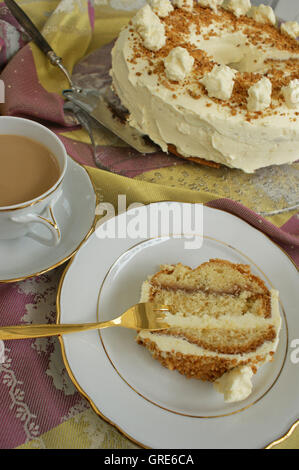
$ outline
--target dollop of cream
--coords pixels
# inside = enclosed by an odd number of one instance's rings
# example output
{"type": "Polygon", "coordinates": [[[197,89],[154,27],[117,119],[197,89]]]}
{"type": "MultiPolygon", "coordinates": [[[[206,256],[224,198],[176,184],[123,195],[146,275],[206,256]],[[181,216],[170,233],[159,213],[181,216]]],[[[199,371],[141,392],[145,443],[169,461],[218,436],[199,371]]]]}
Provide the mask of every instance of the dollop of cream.
{"type": "Polygon", "coordinates": [[[224,402],[234,402],[241,401],[245,399],[251,394],[252,390],[252,383],[251,379],[253,375],[252,369],[248,366],[239,366],[224,374],[220,378],[215,381],[213,385],[216,390],[224,395],[224,402]]]}
{"type": "Polygon", "coordinates": [[[223,65],[215,65],[212,71],[206,74],[200,81],[205,87],[208,93],[209,97],[214,97],[221,100],[227,100],[231,97],[234,85],[236,71],[227,66],[223,65]]]}
{"type": "MultiPolygon", "coordinates": [[[[182,156],[204,158],[250,173],[267,166],[293,163],[298,159],[299,145],[299,120],[294,121],[294,110],[288,109],[282,96],[281,102],[274,102],[277,112],[270,110],[247,125],[246,97],[245,107],[236,107],[237,115],[232,114],[229,106],[222,106],[208,98],[199,82],[204,74],[199,74],[197,80],[185,80],[177,85],[179,90],[174,98],[170,89],[160,82],[161,76],[155,73],[149,75],[146,67],[147,59],[138,58],[138,70],[131,60],[136,48],[136,34],[131,34],[132,25],[128,25],[121,33],[113,49],[113,64],[112,71],[113,85],[123,104],[130,112],[130,125],[148,136],[166,152],[171,142],[182,156]],[[190,127],[190,133],[186,136],[177,130],[177,123],[182,121],[182,115],[190,127]],[[142,75],[136,75],[136,70],[142,75]]],[[[264,28],[258,23],[251,22],[253,30],[260,26],[261,37],[256,40],[263,47],[256,49],[246,44],[247,38],[239,28],[231,34],[226,32],[226,26],[218,22],[215,14],[210,25],[200,23],[200,30],[190,29],[189,41],[193,48],[203,49],[217,64],[235,64],[239,75],[245,72],[265,74],[264,65],[269,58],[276,58],[280,64],[280,69],[284,72],[284,61],[297,60],[299,56],[298,52],[272,45],[270,28],[264,28]],[[203,36],[212,29],[218,33],[216,37],[211,36],[208,42],[203,36]],[[267,39],[264,45],[263,36],[267,39]],[[240,42],[242,47],[236,47],[240,42]]],[[[194,2],[194,9],[190,16],[195,18],[199,14],[194,2]]],[[[234,21],[233,15],[225,15],[230,17],[232,25],[228,24],[229,29],[234,23],[238,25],[239,21],[234,21]]],[[[179,16],[181,10],[175,7],[175,11],[171,13],[179,16]]],[[[153,67],[161,57],[154,59],[153,67]]],[[[185,45],[177,43],[172,48],[185,45]]],[[[289,83],[290,78],[284,85],[289,83]]]]}
{"type": "Polygon", "coordinates": [[[264,77],[249,88],[248,93],[247,109],[252,112],[257,111],[261,111],[269,107],[271,103],[272,85],[271,81],[268,78],[264,77]]]}
{"type": "Polygon", "coordinates": [[[141,9],[140,9],[132,20],[132,23],[135,29],[142,38],[144,47],[150,50],[155,51],[159,50],[164,46],[166,42],[165,29],[164,24],[162,24],[158,16],[152,11],[151,7],[147,4],[141,9]]]}
{"type": "Polygon", "coordinates": [[[177,8],[181,8],[187,10],[192,10],[193,8],[193,0],[173,0],[173,6],[174,4],[177,8]]]}
{"type": "Polygon", "coordinates": [[[272,8],[263,4],[260,5],[251,7],[251,8],[247,14],[247,16],[251,17],[252,18],[256,21],[260,23],[276,25],[276,17],[274,12],[272,8]]]}
{"type": "Polygon", "coordinates": [[[282,88],[282,92],[286,102],[287,106],[294,109],[299,108],[299,80],[297,79],[293,79],[289,84],[289,85],[282,88]]]}
{"type": "Polygon", "coordinates": [[[288,22],[282,23],[281,28],[281,32],[295,39],[298,37],[299,37],[299,26],[298,22],[294,21],[290,21],[288,22]]]}
{"type": "Polygon", "coordinates": [[[218,7],[222,5],[223,1],[224,0],[197,0],[199,5],[204,7],[208,7],[212,9],[216,12],[217,12],[218,7]]]}
{"type": "Polygon", "coordinates": [[[172,49],[168,56],[164,60],[165,72],[168,79],[175,81],[183,81],[187,74],[191,72],[194,63],[194,59],[188,52],[185,48],[179,47],[175,47],[177,48],[172,49]]]}
{"type": "Polygon", "coordinates": [[[251,8],[251,4],[250,0],[225,0],[224,5],[223,3],[224,8],[232,12],[238,17],[243,16],[241,15],[246,15],[251,8]]]}
{"type": "Polygon", "coordinates": [[[168,16],[170,12],[174,10],[173,6],[169,0],[148,0],[148,3],[152,9],[154,13],[160,17],[164,18],[168,16]]]}

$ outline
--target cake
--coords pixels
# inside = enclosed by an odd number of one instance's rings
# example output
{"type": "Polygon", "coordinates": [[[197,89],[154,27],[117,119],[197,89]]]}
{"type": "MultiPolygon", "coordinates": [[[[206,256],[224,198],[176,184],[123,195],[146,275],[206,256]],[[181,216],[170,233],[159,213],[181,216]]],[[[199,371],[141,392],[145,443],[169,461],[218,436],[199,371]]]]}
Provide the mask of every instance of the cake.
{"type": "Polygon", "coordinates": [[[213,259],[193,269],[180,263],[175,265],[163,265],[159,271],[144,281],[142,287],[141,302],[153,302],[171,305],[171,313],[167,314],[166,321],[170,328],[152,332],[141,329],[137,336],[136,341],[147,348],[155,359],[170,370],[176,370],[187,377],[212,382],[217,390],[224,394],[225,401],[239,401],[244,399],[251,393],[252,387],[251,378],[260,366],[272,360],[278,343],[281,324],[278,302],[278,292],[274,290],[269,291],[264,282],[259,278],[251,273],[249,265],[235,264],[227,260],[213,259]]]}
{"type": "Polygon", "coordinates": [[[250,173],[258,169],[272,165],[289,164],[299,159],[299,43],[295,40],[299,32],[299,23],[287,22],[279,26],[272,9],[267,6],[251,7],[249,0],[197,0],[149,0],[148,4],[141,8],[119,35],[112,50],[112,64],[111,73],[113,89],[128,112],[128,123],[159,146],[163,150],[194,161],[206,161],[213,165],[223,165],[250,173]]]}

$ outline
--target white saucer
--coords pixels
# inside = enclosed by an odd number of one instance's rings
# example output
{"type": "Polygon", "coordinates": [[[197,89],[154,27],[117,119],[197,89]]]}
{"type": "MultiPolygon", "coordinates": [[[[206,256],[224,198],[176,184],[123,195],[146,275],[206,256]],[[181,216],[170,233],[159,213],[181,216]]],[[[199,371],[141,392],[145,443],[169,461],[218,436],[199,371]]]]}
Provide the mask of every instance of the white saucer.
{"type": "MultiPolygon", "coordinates": [[[[95,212],[97,199],[95,191],[87,170],[70,157],[68,159],[68,167],[63,184],[63,192],[54,207],[54,215],[58,223],[62,236],[59,245],[55,247],[48,247],[39,243],[28,237],[24,237],[16,240],[0,240],[0,282],[13,282],[22,280],[51,270],[67,261],[79,248],[81,244],[91,232],[95,221],[95,212]]],[[[35,229],[43,231],[43,227],[35,229]]]]}

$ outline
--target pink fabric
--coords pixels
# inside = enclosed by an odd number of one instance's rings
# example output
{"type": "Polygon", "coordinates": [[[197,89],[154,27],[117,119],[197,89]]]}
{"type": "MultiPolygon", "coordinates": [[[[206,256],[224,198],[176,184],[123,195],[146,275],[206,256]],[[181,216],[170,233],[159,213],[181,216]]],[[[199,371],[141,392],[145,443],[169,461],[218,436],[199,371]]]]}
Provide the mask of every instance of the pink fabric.
{"type": "Polygon", "coordinates": [[[154,153],[149,157],[139,153],[132,148],[107,146],[97,146],[96,159],[95,163],[93,153],[91,146],[65,137],[58,134],[58,135],[64,144],[69,154],[81,164],[93,167],[99,167],[124,176],[134,177],[148,171],[159,168],[182,164],[182,160],[171,155],[166,155],[161,152],[154,153]]]}
{"type": "Polygon", "coordinates": [[[88,6],[89,18],[92,29],[94,29],[95,19],[95,13],[93,5],[93,0],[88,0],[88,6]]]}

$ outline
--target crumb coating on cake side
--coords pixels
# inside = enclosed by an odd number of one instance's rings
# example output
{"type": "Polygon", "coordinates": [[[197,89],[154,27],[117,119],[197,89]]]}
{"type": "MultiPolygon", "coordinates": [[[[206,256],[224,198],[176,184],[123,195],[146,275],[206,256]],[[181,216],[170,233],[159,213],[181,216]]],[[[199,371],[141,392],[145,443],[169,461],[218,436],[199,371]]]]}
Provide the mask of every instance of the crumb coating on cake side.
{"type": "Polygon", "coordinates": [[[277,307],[278,301],[277,293],[269,291],[262,280],[251,273],[249,265],[235,264],[225,260],[213,259],[193,269],[182,264],[161,266],[161,270],[143,283],[141,300],[172,305],[171,312],[166,318],[170,328],[152,333],[143,331],[139,332],[137,339],[138,344],[144,345],[162,365],[172,370],[177,370],[188,378],[192,377],[213,382],[227,372],[239,366],[250,366],[255,373],[262,363],[271,361],[277,346],[281,321],[279,311],[277,307]]]}

